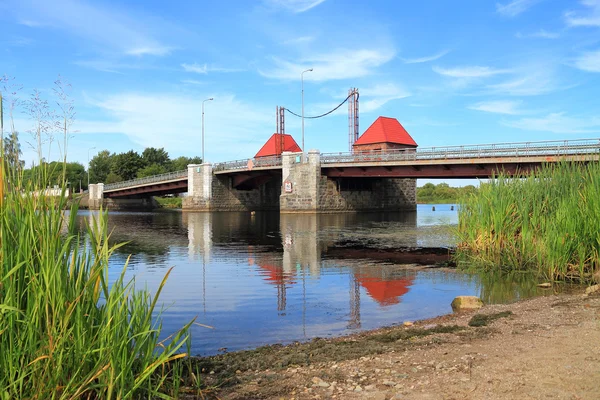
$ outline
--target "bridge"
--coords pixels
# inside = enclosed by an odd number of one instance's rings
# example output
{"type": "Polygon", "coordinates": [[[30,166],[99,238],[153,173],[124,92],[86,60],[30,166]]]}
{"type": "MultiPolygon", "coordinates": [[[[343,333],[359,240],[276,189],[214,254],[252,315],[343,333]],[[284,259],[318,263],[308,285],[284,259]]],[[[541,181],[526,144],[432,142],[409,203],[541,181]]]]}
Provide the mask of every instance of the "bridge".
{"type": "Polygon", "coordinates": [[[90,185],[90,207],[98,206],[106,199],[113,199],[115,203],[135,203],[140,199],[147,199],[151,196],[187,192],[188,196],[184,199],[184,209],[228,211],[278,209],[284,212],[387,210],[414,209],[416,202],[416,178],[487,178],[501,172],[511,175],[527,173],[546,163],[555,163],[563,160],[585,162],[600,160],[600,139],[571,140],[454,146],[343,153],[321,153],[312,149],[307,156],[302,153],[284,153],[280,156],[254,158],[210,164],[190,165],[187,170],[105,185],[90,185]]]}

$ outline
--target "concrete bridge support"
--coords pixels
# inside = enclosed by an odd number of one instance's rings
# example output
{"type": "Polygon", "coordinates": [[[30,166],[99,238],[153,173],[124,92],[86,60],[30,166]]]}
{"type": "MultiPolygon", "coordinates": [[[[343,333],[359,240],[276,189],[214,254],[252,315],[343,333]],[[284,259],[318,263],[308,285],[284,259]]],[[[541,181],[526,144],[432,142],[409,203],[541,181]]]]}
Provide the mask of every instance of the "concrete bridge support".
{"type": "Polygon", "coordinates": [[[192,211],[247,211],[270,210],[278,210],[281,183],[278,177],[274,177],[270,180],[256,187],[244,189],[234,187],[232,176],[214,174],[211,164],[188,165],[188,196],[183,198],[182,206],[183,210],[192,211]]]}
{"type": "Polygon", "coordinates": [[[104,190],[104,185],[102,182],[97,184],[90,184],[88,190],[88,208],[91,210],[98,210],[102,207],[104,198],[103,194],[104,190]]]}
{"type": "Polygon", "coordinates": [[[151,210],[159,207],[158,205],[151,196],[145,196],[141,195],[115,198],[105,198],[104,193],[104,183],[99,183],[97,184],[90,184],[88,191],[88,200],[87,205],[89,210],[98,210],[101,208],[117,211],[123,211],[127,210],[140,211],[151,210]]]}
{"type": "Polygon", "coordinates": [[[307,162],[302,162],[301,153],[282,153],[282,184],[280,202],[280,213],[322,212],[390,211],[416,210],[416,179],[408,178],[363,177],[331,178],[323,175],[319,151],[311,150],[308,154],[307,162]]]}
{"type": "Polygon", "coordinates": [[[214,177],[211,164],[206,163],[204,164],[192,164],[188,165],[188,196],[182,199],[182,207],[184,210],[207,211],[211,211],[212,201],[212,185],[214,177]]]}

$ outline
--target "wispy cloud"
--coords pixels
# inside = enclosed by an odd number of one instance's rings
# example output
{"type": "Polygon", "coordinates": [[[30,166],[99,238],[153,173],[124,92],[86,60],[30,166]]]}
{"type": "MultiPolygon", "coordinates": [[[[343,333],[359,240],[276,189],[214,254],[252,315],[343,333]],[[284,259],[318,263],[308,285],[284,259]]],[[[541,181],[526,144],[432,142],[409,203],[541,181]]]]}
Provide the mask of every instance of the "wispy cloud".
{"type": "Polygon", "coordinates": [[[133,14],[130,10],[113,6],[109,7],[103,6],[96,2],[69,0],[8,0],[11,4],[11,9],[16,14],[21,24],[34,28],[49,28],[65,31],[76,37],[102,46],[104,51],[109,50],[125,55],[141,56],[145,55],[162,56],[169,54],[173,47],[163,44],[158,37],[161,33],[168,30],[156,18],[149,20],[146,16],[139,14],[133,14]]]}
{"type": "Polygon", "coordinates": [[[508,17],[514,17],[526,11],[533,6],[544,0],[513,0],[504,4],[496,3],[496,10],[498,13],[508,17]]]}
{"type": "Polygon", "coordinates": [[[110,95],[95,96],[98,100],[90,100],[92,106],[96,107],[106,116],[106,120],[78,120],[74,128],[83,133],[101,134],[106,133],[118,133],[127,135],[130,140],[143,146],[166,147],[173,153],[188,153],[194,145],[199,150],[201,125],[197,113],[201,108],[201,99],[211,97],[215,99],[207,108],[205,120],[207,159],[213,161],[246,157],[248,152],[245,146],[232,147],[231,143],[248,144],[257,148],[272,134],[274,120],[271,108],[263,107],[259,104],[246,102],[231,94],[221,93],[206,93],[201,96],[184,95],[167,92],[154,92],[152,93],[118,93],[110,95]]]}
{"type": "Polygon", "coordinates": [[[535,96],[550,93],[559,90],[567,89],[570,86],[561,86],[557,78],[553,69],[548,67],[544,68],[536,68],[534,65],[517,72],[517,75],[505,81],[488,85],[484,88],[491,94],[517,96],[535,96]]]}
{"type": "Polygon", "coordinates": [[[18,36],[13,36],[12,38],[8,39],[6,43],[10,46],[17,47],[23,47],[31,45],[34,41],[31,39],[26,37],[18,36]]]}
{"type": "Polygon", "coordinates": [[[313,71],[304,75],[304,80],[319,81],[354,78],[365,76],[369,75],[378,67],[388,62],[394,58],[394,51],[386,49],[361,49],[357,50],[339,50],[326,53],[318,54],[303,58],[298,62],[291,62],[277,57],[273,57],[274,67],[258,71],[263,76],[274,79],[289,80],[300,80],[302,71],[313,67],[313,71]]]}
{"type": "Polygon", "coordinates": [[[468,108],[474,110],[492,113],[512,115],[516,115],[525,113],[521,110],[522,101],[497,100],[499,101],[494,101],[480,102],[469,106],[468,108]]]}
{"type": "Polygon", "coordinates": [[[587,134],[600,132],[600,118],[596,117],[570,117],[563,113],[552,113],[543,117],[535,118],[524,118],[512,121],[503,121],[502,123],[507,126],[524,130],[535,131],[540,131],[564,134],[587,134]]]}
{"type": "Polygon", "coordinates": [[[422,63],[433,61],[438,59],[444,56],[450,52],[450,50],[444,50],[440,52],[430,56],[428,56],[417,58],[402,58],[403,62],[407,64],[422,63]]]}
{"type": "Polygon", "coordinates": [[[297,45],[310,43],[314,41],[316,37],[312,36],[299,36],[301,37],[291,38],[293,39],[288,39],[282,42],[283,45],[297,45]]]}
{"type": "Polygon", "coordinates": [[[588,8],[585,12],[568,11],[564,14],[566,25],[573,27],[589,27],[600,26],[600,0],[580,0],[581,5],[588,8]]]}
{"type": "Polygon", "coordinates": [[[361,101],[360,110],[366,113],[374,111],[378,109],[390,101],[410,97],[412,93],[396,83],[387,83],[385,84],[377,84],[373,86],[360,89],[360,95],[363,100],[361,101]]]}
{"type": "Polygon", "coordinates": [[[146,46],[144,47],[138,47],[132,48],[126,51],[126,55],[140,56],[149,55],[160,56],[164,56],[169,54],[173,49],[172,47],[162,46],[146,46]]]}
{"type": "Polygon", "coordinates": [[[26,19],[20,19],[18,22],[19,24],[30,27],[35,28],[33,27],[38,27],[43,26],[43,24],[37,21],[26,19]]]}
{"type": "Polygon", "coordinates": [[[532,38],[553,39],[558,39],[560,36],[560,34],[555,32],[550,32],[543,29],[531,33],[525,34],[518,32],[518,33],[514,35],[518,38],[532,38]]]}
{"type": "Polygon", "coordinates": [[[433,71],[441,75],[456,78],[475,78],[488,77],[500,74],[504,74],[512,71],[505,69],[498,69],[490,67],[484,66],[467,66],[451,68],[445,68],[434,66],[433,71]]]}
{"type": "Polygon", "coordinates": [[[187,79],[189,80],[182,80],[181,82],[185,84],[198,85],[203,85],[206,83],[201,81],[195,80],[191,80],[187,79]]]}
{"type": "Polygon", "coordinates": [[[123,62],[118,60],[112,59],[93,59],[91,60],[78,60],[73,62],[73,64],[83,67],[93,69],[98,71],[111,73],[122,74],[127,70],[154,69],[154,68],[143,63],[138,60],[132,60],[132,62],[123,62]]]}
{"type": "Polygon", "coordinates": [[[576,58],[574,65],[579,69],[590,72],[600,72],[600,50],[592,51],[584,53],[576,58]]]}
{"type": "Polygon", "coordinates": [[[210,72],[219,72],[223,73],[238,72],[244,71],[243,69],[227,68],[213,66],[209,66],[207,63],[202,64],[194,63],[192,64],[184,63],[180,66],[187,72],[202,74],[207,74],[210,72]]]}
{"type": "Polygon", "coordinates": [[[274,7],[284,9],[296,13],[301,13],[309,10],[317,6],[326,0],[265,0],[265,3],[269,5],[274,7]]]}

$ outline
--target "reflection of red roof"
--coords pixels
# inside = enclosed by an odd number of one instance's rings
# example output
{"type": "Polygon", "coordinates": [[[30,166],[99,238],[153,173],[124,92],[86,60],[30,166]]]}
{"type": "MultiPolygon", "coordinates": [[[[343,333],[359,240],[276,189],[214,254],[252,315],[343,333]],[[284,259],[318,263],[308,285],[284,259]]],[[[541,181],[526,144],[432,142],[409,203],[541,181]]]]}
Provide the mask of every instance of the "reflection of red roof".
{"type": "Polygon", "coordinates": [[[263,277],[263,279],[270,282],[274,284],[278,284],[285,283],[294,284],[293,278],[293,274],[287,273],[283,271],[282,267],[279,267],[271,265],[257,265],[263,270],[258,273],[263,277]]]}
{"type": "Polygon", "coordinates": [[[295,152],[300,152],[302,151],[291,135],[287,134],[283,134],[283,151],[281,149],[281,134],[274,133],[258,152],[254,157],[260,157],[275,156],[279,155],[284,151],[295,152]]]}
{"type": "Polygon", "coordinates": [[[369,296],[379,303],[380,305],[385,306],[399,303],[401,299],[398,299],[409,291],[409,286],[411,286],[413,282],[413,278],[409,278],[389,280],[384,280],[380,278],[374,278],[361,276],[357,276],[357,279],[362,286],[366,289],[369,296]]]}
{"type": "Polygon", "coordinates": [[[353,145],[362,145],[378,143],[393,143],[407,145],[405,146],[417,147],[417,144],[397,119],[380,116],[373,123],[356,141],[353,145]]]}

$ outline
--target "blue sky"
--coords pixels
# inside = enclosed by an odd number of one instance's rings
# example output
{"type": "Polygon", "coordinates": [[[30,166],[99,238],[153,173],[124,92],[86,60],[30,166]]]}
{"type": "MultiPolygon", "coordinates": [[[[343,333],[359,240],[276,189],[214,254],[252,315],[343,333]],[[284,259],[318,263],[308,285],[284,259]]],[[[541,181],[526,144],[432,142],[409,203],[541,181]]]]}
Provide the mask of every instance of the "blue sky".
{"type": "MultiPolygon", "coordinates": [[[[69,148],[69,160],[87,163],[87,155],[102,149],[118,152],[134,149],[140,151],[147,146],[164,147],[172,157],[201,155],[201,101],[212,96],[216,100],[206,103],[206,158],[210,162],[252,157],[275,130],[275,107],[283,106],[300,113],[300,71],[312,67],[314,71],[305,74],[305,115],[312,115],[329,110],[344,99],[350,87],[359,87],[361,133],[380,115],[398,118],[421,147],[500,142],[554,140],[600,137],[600,0],[562,1],[558,0],[372,1],[326,0],[184,1],[0,0],[0,74],[12,76],[24,86],[20,97],[27,98],[35,87],[52,102],[52,84],[59,73],[71,83],[77,115],[69,148]]],[[[327,152],[348,151],[347,107],[326,118],[306,121],[305,146],[327,152]]],[[[16,123],[24,142],[30,140],[31,121],[19,112],[16,123]]],[[[300,142],[300,119],[287,115],[287,131],[300,142]]],[[[34,160],[34,152],[25,144],[25,158],[34,160]]]]}

